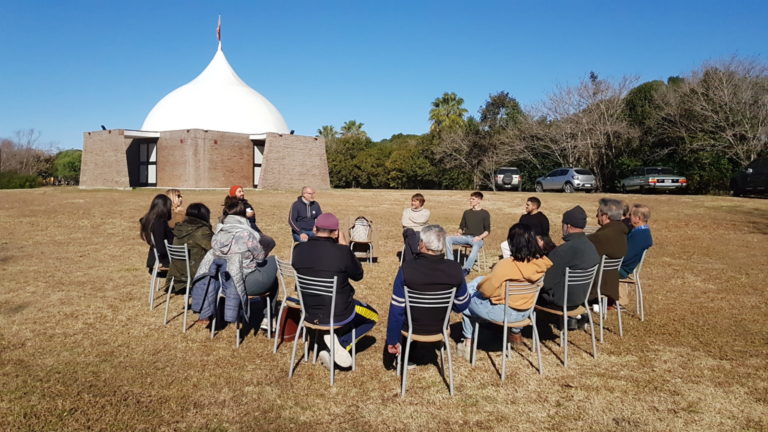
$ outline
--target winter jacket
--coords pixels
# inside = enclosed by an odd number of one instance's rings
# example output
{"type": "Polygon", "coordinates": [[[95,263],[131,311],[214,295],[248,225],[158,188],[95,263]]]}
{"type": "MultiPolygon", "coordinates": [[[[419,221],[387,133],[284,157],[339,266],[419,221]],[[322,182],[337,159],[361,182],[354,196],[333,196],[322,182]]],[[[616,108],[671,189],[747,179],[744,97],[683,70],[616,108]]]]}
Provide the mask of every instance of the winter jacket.
{"type": "Polygon", "coordinates": [[[250,227],[249,223],[245,217],[230,215],[225,217],[215,230],[211,242],[211,249],[216,255],[225,256],[236,254],[242,256],[242,271],[246,275],[256,269],[258,263],[262,261],[266,258],[264,251],[259,241],[260,235],[250,227]]]}
{"type": "MultiPolygon", "coordinates": [[[[503,304],[505,299],[506,283],[507,280],[518,282],[535,282],[542,278],[547,270],[553,265],[549,258],[543,257],[526,262],[518,262],[511,258],[506,258],[499,261],[488,276],[484,278],[478,286],[478,291],[493,304],[503,304]]],[[[534,293],[526,297],[520,296],[511,297],[508,306],[511,308],[522,311],[526,311],[532,307],[536,301],[536,294],[534,293]]]]}
{"type": "MultiPolygon", "coordinates": [[[[174,236],[173,244],[180,246],[186,244],[189,250],[189,264],[190,276],[194,277],[203,258],[207,251],[211,249],[211,239],[213,235],[211,226],[208,222],[192,217],[188,217],[181,223],[177,224],[173,230],[174,236]]],[[[186,271],[186,267],[183,261],[176,260],[171,263],[168,274],[168,278],[174,277],[174,286],[179,282],[186,283],[187,279],[186,271]]]]}
{"type": "MultiPolygon", "coordinates": [[[[174,238],[173,232],[166,221],[159,221],[151,225],[151,235],[154,240],[160,262],[162,267],[167,267],[170,262],[164,240],[168,240],[168,243],[173,244],[174,238]]],[[[148,255],[146,263],[148,269],[151,272],[155,264],[155,255],[152,246],[149,246],[148,255]]]]}
{"type": "Polygon", "coordinates": [[[403,228],[410,228],[417,232],[420,232],[422,228],[428,224],[431,214],[429,210],[423,207],[417,210],[415,210],[409,207],[403,210],[401,221],[403,228]]]}
{"type": "Polygon", "coordinates": [[[630,231],[627,237],[628,246],[626,255],[622,263],[621,269],[627,274],[631,274],[640,262],[643,253],[653,245],[652,235],[648,225],[640,225],[642,226],[635,227],[630,231]]]}
{"type": "MultiPolygon", "coordinates": [[[[602,226],[595,232],[587,237],[594,245],[597,251],[598,255],[604,255],[608,258],[612,259],[621,258],[625,256],[627,252],[627,229],[625,224],[620,221],[612,221],[602,226]]],[[[600,289],[601,294],[609,297],[613,299],[619,299],[619,275],[618,270],[608,271],[603,274],[600,289]]],[[[596,276],[590,295],[590,299],[597,298],[597,284],[598,276],[596,276]]]]}
{"type": "MultiPolygon", "coordinates": [[[[352,316],[355,312],[355,304],[353,300],[355,291],[348,280],[358,281],[363,278],[363,268],[348,246],[338,244],[334,239],[326,237],[313,237],[306,242],[300,243],[294,247],[292,264],[297,273],[301,275],[320,278],[329,278],[338,277],[337,284],[336,302],[334,312],[334,323],[342,322],[352,316]]],[[[305,294],[302,298],[307,313],[306,320],[315,324],[326,325],[330,323],[330,297],[318,295],[305,294]]]]}
{"type": "MultiPolygon", "coordinates": [[[[543,286],[539,295],[539,301],[551,305],[562,307],[565,293],[565,272],[567,267],[573,270],[585,270],[599,264],[600,258],[594,246],[587,238],[583,232],[570,233],[564,237],[565,243],[552,250],[548,256],[553,265],[546,272],[543,286]]],[[[568,290],[567,306],[572,308],[582,304],[591,287],[585,283],[580,286],[570,286],[568,290]]]]}
{"type": "Polygon", "coordinates": [[[247,321],[248,317],[246,306],[247,298],[245,291],[244,277],[241,270],[242,264],[242,259],[240,255],[236,254],[224,257],[218,256],[211,250],[206,254],[192,283],[192,310],[200,315],[201,319],[209,319],[215,315],[220,292],[225,298],[224,320],[228,322],[236,322],[242,309],[247,321]]]}
{"type": "Polygon", "coordinates": [[[300,195],[297,200],[292,204],[289,215],[289,224],[293,233],[299,234],[303,231],[313,231],[315,220],[322,212],[319,204],[317,201],[305,202],[300,195]]]}

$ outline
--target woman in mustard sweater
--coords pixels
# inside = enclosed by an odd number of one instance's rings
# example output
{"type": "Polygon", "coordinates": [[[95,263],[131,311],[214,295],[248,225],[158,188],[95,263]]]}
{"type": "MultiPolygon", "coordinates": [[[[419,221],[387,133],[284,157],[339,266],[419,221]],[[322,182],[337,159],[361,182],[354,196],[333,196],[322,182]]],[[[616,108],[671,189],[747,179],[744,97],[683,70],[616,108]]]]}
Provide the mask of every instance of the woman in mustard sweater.
{"type": "MultiPolygon", "coordinates": [[[[536,239],[534,232],[529,225],[517,223],[509,229],[507,241],[510,247],[511,256],[500,261],[488,276],[481,276],[476,278],[468,284],[468,291],[471,298],[469,307],[463,312],[463,328],[464,346],[460,345],[460,351],[464,351],[464,356],[468,356],[472,342],[473,326],[477,321],[503,321],[505,307],[510,322],[519,321],[527,318],[529,310],[536,300],[536,294],[523,298],[518,296],[511,298],[508,305],[504,305],[506,280],[533,283],[542,278],[548,268],[552,266],[552,262],[545,256],[536,239]]],[[[512,328],[510,340],[514,343],[522,342],[521,328],[512,328]]]]}

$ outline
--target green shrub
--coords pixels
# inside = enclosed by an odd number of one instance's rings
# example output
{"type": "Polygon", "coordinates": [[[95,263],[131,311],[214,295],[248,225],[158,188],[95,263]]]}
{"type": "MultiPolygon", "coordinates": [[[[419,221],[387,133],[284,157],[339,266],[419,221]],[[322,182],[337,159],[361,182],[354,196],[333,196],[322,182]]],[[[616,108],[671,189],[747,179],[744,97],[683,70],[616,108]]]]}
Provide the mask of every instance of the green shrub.
{"type": "Polygon", "coordinates": [[[27,175],[10,172],[2,172],[0,175],[0,189],[21,189],[34,188],[42,186],[42,181],[37,175],[27,175]]]}

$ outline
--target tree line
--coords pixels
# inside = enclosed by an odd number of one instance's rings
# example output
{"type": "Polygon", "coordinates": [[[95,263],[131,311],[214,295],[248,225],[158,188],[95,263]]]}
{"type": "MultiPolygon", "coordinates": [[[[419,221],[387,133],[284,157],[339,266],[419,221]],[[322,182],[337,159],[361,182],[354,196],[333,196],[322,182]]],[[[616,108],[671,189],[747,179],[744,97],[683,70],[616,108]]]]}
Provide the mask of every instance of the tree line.
{"type": "Polygon", "coordinates": [[[29,188],[41,186],[45,184],[77,184],[79,180],[81,157],[81,150],[73,150],[55,151],[49,146],[41,145],[39,141],[40,133],[33,129],[17,131],[14,138],[0,138],[0,189],[21,188],[29,188]]]}
{"type": "Polygon", "coordinates": [[[556,168],[572,166],[592,169],[596,176],[599,191],[618,191],[620,180],[637,166],[670,166],[689,179],[689,193],[718,193],[730,190],[730,181],[734,173],[768,150],[768,67],[756,60],[734,57],[702,65],[687,75],[637,84],[634,78],[604,79],[592,71],[574,86],[558,87],[537,104],[524,108],[506,90],[491,94],[475,115],[469,115],[462,98],[449,91],[433,101],[429,110],[430,130],[421,135],[398,134],[374,143],[363,130],[364,124],[353,120],[344,123],[338,131],[331,125],[322,126],[317,132],[326,142],[331,183],[334,187],[443,189],[494,188],[494,173],[499,167],[517,166],[523,174],[524,188],[532,190],[536,178],[556,168]]]}

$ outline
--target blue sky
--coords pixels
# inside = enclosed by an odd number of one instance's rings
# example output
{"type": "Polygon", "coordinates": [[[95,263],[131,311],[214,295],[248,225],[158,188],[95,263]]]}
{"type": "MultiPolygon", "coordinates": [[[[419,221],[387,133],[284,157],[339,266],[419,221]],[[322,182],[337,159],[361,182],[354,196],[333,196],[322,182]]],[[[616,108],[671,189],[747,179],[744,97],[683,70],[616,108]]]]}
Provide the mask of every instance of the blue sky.
{"type": "Polygon", "coordinates": [[[429,103],[446,91],[453,91],[465,99],[465,106],[473,115],[490,94],[505,89],[526,107],[541,100],[558,86],[573,84],[593,70],[605,79],[636,75],[640,82],[686,74],[704,62],[736,54],[765,62],[768,39],[768,1],[481,1],[419,0],[365,1],[246,1],[136,0],[128,2],[0,0],[0,137],[13,137],[16,130],[34,128],[41,132],[41,141],[61,149],[82,147],[82,132],[101,128],[139,129],[149,111],[163,96],[199,75],[216,51],[215,23],[221,13],[223,49],[230,63],[245,82],[269,99],[281,112],[290,128],[303,135],[313,135],[322,124],[340,125],[350,118],[364,123],[364,128],[376,141],[396,133],[423,133],[428,130],[429,103]]]}

